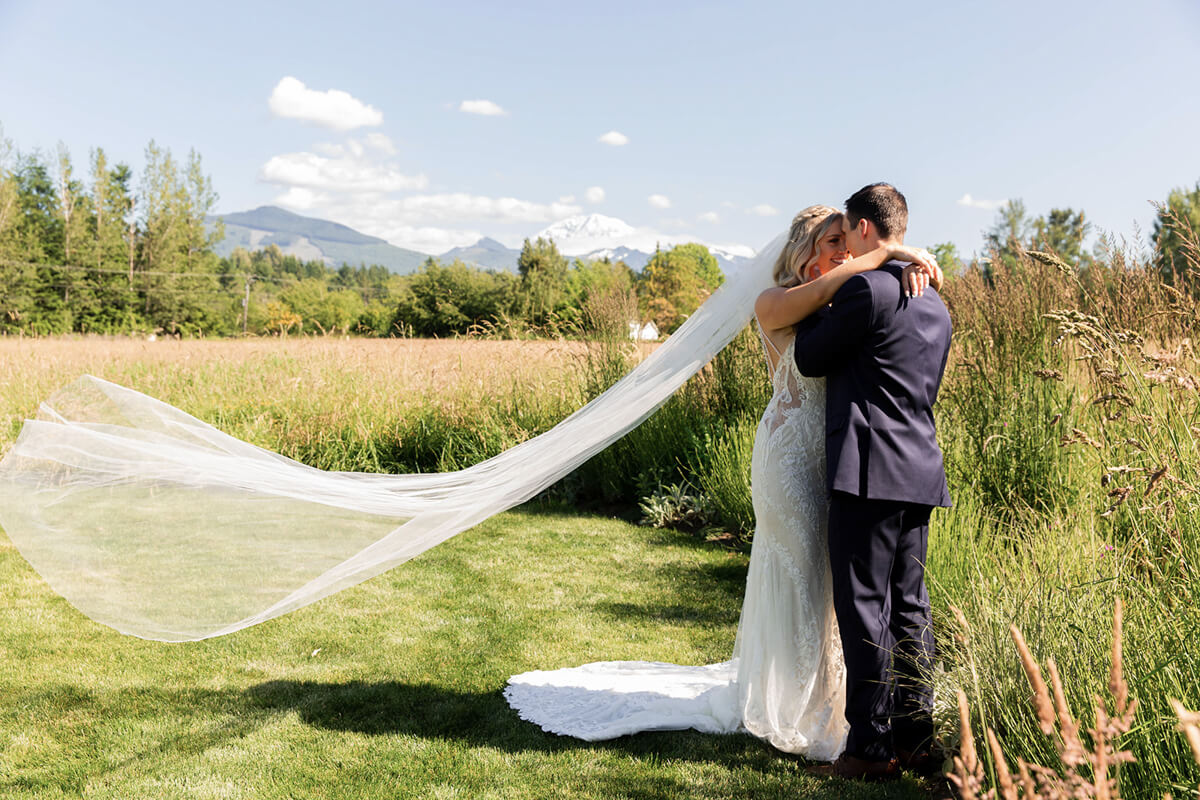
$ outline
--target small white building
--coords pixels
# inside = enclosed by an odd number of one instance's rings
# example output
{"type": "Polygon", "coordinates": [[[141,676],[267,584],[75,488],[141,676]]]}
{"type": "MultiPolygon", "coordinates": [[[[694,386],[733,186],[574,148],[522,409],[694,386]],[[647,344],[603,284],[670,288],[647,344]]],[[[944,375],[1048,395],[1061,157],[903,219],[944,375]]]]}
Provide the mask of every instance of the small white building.
{"type": "Polygon", "coordinates": [[[661,336],[655,324],[651,321],[641,324],[635,321],[629,321],[629,338],[634,341],[658,341],[661,336]]]}

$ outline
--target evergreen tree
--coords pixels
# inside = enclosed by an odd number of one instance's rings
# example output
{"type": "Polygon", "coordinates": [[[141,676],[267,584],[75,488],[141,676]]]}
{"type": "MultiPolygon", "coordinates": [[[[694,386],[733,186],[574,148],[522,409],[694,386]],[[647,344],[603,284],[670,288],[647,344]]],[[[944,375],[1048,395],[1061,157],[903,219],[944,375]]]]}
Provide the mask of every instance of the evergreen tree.
{"type": "MultiPolygon", "coordinates": [[[[1020,251],[1024,248],[1032,230],[1032,223],[1027,215],[1025,204],[1019,199],[1010,199],[998,210],[996,223],[984,234],[985,248],[990,251],[991,258],[998,259],[1010,268],[1014,267],[1018,263],[1020,251]]],[[[989,264],[984,271],[985,276],[990,280],[993,270],[989,264]]]]}
{"type": "MultiPolygon", "coordinates": [[[[1084,212],[1071,209],[1052,209],[1047,216],[1029,217],[1022,199],[1013,199],[1008,201],[998,212],[996,222],[984,235],[986,247],[990,250],[992,258],[1011,268],[1017,264],[1022,252],[1033,250],[1052,250],[1068,264],[1086,267],[1094,261],[1083,249],[1083,242],[1090,230],[1084,212]]],[[[992,264],[985,264],[983,276],[990,281],[994,271],[992,264]]]]}
{"type": "Polygon", "coordinates": [[[0,128],[0,332],[21,330],[26,315],[34,307],[33,290],[37,278],[36,270],[29,265],[21,242],[23,231],[23,206],[20,181],[11,141],[4,137],[0,128]]]}
{"type": "Polygon", "coordinates": [[[97,273],[90,271],[95,258],[95,240],[92,234],[94,215],[91,199],[85,192],[83,184],[75,176],[69,152],[61,141],[58,146],[56,183],[57,201],[56,209],[62,232],[62,261],[50,269],[63,297],[64,318],[69,330],[87,330],[93,326],[87,324],[97,316],[101,308],[101,300],[98,294],[97,273]]]}
{"type": "Polygon", "coordinates": [[[1064,209],[1052,209],[1046,217],[1038,217],[1033,224],[1033,231],[1030,241],[1031,249],[1049,250],[1057,254],[1068,264],[1086,266],[1092,262],[1092,257],[1083,251],[1083,242],[1091,228],[1082,211],[1076,212],[1069,208],[1064,209]]]}
{"type": "Polygon", "coordinates": [[[218,218],[210,229],[208,219],[214,210],[219,197],[213,188],[211,177],[203,173],[200,155],[193,149],[189,153],[186,175],[186,191],[183,211],[185,220],[188,269],[192,271],[201,270],[212,273],[215,259],[213,248],[224,239],[224,221],[218,218]]]}
{"type": "Polygon", "coordinates": [[[35,154],[20,157],[16,175],[17,180],[19,216],[18,227],[18,245],[26,260],[35,263],[61,263],[63,258],[61,221],[57,208],[57,194],[46,165],[35,154]]]}
{"type": "Polygon", "coordinates": [[[123,163],[110,168],[104,150],[97,147],[91,154],[91,204],[94,211],[92,222],[92,256],[97,272],[94,280],[100,302],[98,314],[90,323],[92,329],[110,332],[122,331],[127,332],[146,327],[138,313],[137,296],[132,287],[132,278],[119,273],[128,267],[128,246],[126,235],[131,220],[133,200],[130,194],[131,169],[123,163]]]}
{"type": "Polygon", "coordinates": [[[210,233],[205,228],[206,219],[217,200],[209,179],[202,174],[199,157],[194,151],[190,153],[186,172],[182,172],[170,152],[151,141],[147,147],[139,204],[141,216],[140,283],[145,313],[152,326],[170,333],[194,333],[205,330],[217,333],[232,330],[234,309],[231,298],[222,295],[218,279],[218,262],[210,247],[224,234],[220,228],[210,233]]]}
{"type": "Polygon", "coordinates": [[[556,312],[560,310],[566,299],[566,282],[569,263],[566,258],[561,255],[553,241],[539,237],[533,242],[525,238],[517,263],[522,282],[522,289],[527,299],[526,314],[528,321],[535,325],[544,325],[552,320],[556,312]]]}
{"type": "Polygon", "coordinates": [[[19,190],[17,178],[13,171],[12,159],[14,155],[11,141],[4,137],[2,127],[0,127],[0,260],[14,260],[18,254],[15,244],[15,232],[20,212],[18,200],[19,190]]]}
{"type": "Polygon", "coordinates": [[[1169,193],[1166,203],[1159,207],[1154,224],[1152,240],[1156,248],[1156,257],[1159,268],[1165,280],[1179,286],[1200,287],[1200,254],[1193,249],[1200,235],[1200,180],[1193,189],[1176,188],[1169,193]],[[1186,247],[1190,240],[1193,248],[1186,247]]]}
{"type": "Polygon", "coordinates": [[[62,263],[66,265],[79,266],[90,263],[92,238],[88,236],[91,219],[90,199],[84,193],[83,184],[75,178],[73,166],[67,149],[61,141],[58,146],[56,191],[58,200],[56,209],[63,232],[63,250],[62,263]]]}

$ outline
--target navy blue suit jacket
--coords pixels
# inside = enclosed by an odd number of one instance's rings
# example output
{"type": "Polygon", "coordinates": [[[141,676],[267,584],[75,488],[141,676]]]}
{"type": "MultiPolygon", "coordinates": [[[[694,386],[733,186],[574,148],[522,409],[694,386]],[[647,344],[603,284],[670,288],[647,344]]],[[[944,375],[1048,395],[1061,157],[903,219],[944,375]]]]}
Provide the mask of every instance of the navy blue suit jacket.
{"type": "Polygon", "coordinates": [[[848,279],[835,295],[831,305],[796,325],[795,359],[802,375],[826,377],[826,441],[828,489],[871,499],[903,501],[933,506],[951,505],[932,409],[946,364],[951,336],[951,320],[941,299],[931,287],[921,297],[905,298],[900,281],[902,267],[891,263],[848,279]]]}

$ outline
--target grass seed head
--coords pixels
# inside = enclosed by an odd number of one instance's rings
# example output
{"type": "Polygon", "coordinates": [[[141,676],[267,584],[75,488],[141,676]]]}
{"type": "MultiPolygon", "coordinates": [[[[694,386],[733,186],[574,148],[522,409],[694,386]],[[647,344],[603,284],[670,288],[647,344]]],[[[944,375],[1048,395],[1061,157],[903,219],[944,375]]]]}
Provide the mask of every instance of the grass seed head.
{"type": "Polygon", "coordinates": [[[1048,658],[1047,669],[1050,674],[1056,711],[1059,727],[1063,741],[1063,749],[1062,758],[1065,764],[1078,766],[1086,761],[1083,746],[1078,734],[1079,728],[1072,715],[1066,700],[1062,682],[1055,660],[1048,658]]]}
{"type": "Polygon", "coordinates": [[[978,766],[978,762],[970,724],[970,711],[966,694],[962,689],[958,689],[957,694],[960,725],[960,753],[959,758],[966,772],[973,774],[978,766]]]}
{"type": "Polygon", "coordinates": [[[1200,712],[1189,711],[1177,699],[1171,699],[1169,702],[1180,721],[1180,729],[1184,734],[1190,746],[1194,760],[1200,766],[1200,712]]]}
{"type": "Polygon", "coordinates": [[[1123,715],[1127,709],[1129,697],[1128,686],[1123,676],[1123,600],[1118,597],[1115,603],[1113,621],[1113,629],[1111,649],[1111,663],[1109,683],[1109,688],[1115,700],[1117,713],[1123,715]]]}
{"type": "Polygon", "coordinates": [[[996,770],[1000,793],[1004,800],[1018,800],[1018,790],[1012,779],[1011,773],[1007,764],[1005,756],[994,731],[989,727],[986,731],[986,736],[996,770]]]}
{"type": "Polygon", "coordinates": [[[1031,654],[1023,636],[1016,625],[1010,625],[1010,633],[1017,647],[1025,674],[1034,692],[1034,705],[1042,732],[1048,736],[1054,733],[1055,727],[1055,715],[1047,687],[1042,677],[1040,669],[1031,654]]]}

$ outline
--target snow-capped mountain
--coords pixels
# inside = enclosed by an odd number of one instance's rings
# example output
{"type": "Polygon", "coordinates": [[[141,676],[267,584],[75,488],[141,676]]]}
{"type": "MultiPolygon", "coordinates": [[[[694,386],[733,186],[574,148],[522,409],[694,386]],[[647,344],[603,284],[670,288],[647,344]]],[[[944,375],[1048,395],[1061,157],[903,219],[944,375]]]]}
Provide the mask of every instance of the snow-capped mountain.
{"type": "Polygon", "coordinates": [[[573,216],[559,221],[540,231],[535,237],[553,239],[560,252],[568,256],[590,259],[608,258],[623,261],[632,268],[640,270],[658,247],[666,249],[678,244],[697,242],[704,244],[717,259],[723,270],[727,271],[754,256],[755,250],[741,245],[723,246],[704,242],[693,236],[663,234],[648,228],[636,228],[619,219],[599,214],[573,216]]]}
{"type": "MultiPolygon", "coordinates": [[[[638,247],[633,243],[644,244],[639,240],[647,238],[632,226],[619,219],[599,214],[573,216],[554,223],[536,234],[531,239],[539,238],[552,239],[562,254],[569,256],[583,256],[601,250],[624,246],[633,249],[647,250],[647,247],[638,247]]],[[[651,243],[648,251],[653,252],[655,246],[651,243]]]]}
{"type": "Polygon", "coordinates": [[[536,236],[553,239],[562,254],[572,256],[581,256],[608,249],[625,248],[651,254],[659,247],[666,248],[679,244],[698,241],[708,247],[716,255],[718,251],[728,259],[753,257],[754,252],[751,248],[739,245],[728,246],[714,245],[687,234],[664,234],[649,228],[636,228],[619,219],[599,214],[574,216],[558,221],[539,232],[536,236]]]}

